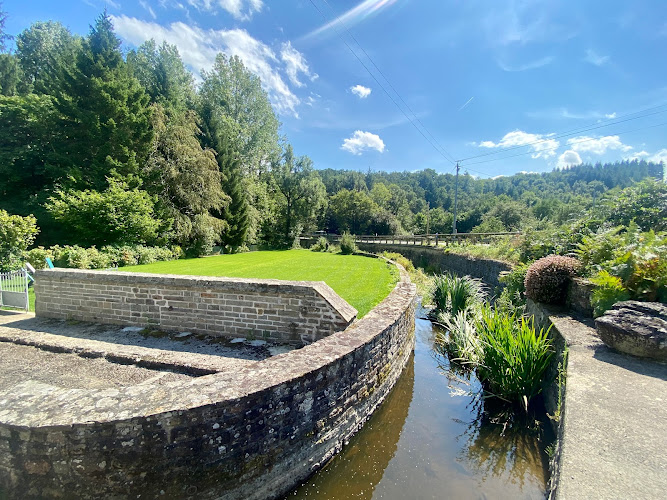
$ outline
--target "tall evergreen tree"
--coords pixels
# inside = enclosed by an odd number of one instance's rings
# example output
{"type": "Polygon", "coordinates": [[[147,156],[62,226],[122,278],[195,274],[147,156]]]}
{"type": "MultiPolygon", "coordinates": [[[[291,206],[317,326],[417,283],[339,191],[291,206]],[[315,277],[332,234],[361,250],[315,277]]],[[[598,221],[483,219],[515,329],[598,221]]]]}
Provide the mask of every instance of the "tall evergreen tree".
{"type": "Polygon", "coordinates": [[[221,234],[221,243],[233,253],[245,243],[249,225],[249,208],[245,192],[244,181],[240,166],[240,160],[237,153],[232,148],[229,139],[222,139],[218,156],[218,161],[220,166],[223,190],[229,196],[231,201],[221,212],[221,218],[230,226],[221,234]]]}
{"type": "Polygon", "coordinates": [[[73,70],[65,72],[63,90],[55,97],[55,106],[63,116],[61,127],[63,172],[65,179],[74,178],[74,187],[102,190],[107,186],[107,176],[125,179],[135,178],[140,166],[147,158],[151,147],[152,135],[148,97],[138,81],[130,72],[120,53],[120,41],[114,33],[110,17],[105,12],[96,21],[84,43],[73,70]]]}

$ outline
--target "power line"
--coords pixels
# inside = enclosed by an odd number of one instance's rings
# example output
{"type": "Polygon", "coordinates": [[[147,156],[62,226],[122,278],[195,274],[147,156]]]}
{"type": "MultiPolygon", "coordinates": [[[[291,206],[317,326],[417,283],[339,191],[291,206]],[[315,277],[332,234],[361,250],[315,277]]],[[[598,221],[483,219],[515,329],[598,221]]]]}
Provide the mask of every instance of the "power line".
{"type": "MultiPolygon", "coordinates": [[[[435,150],[449,162],[453,164],[455,163],[453,159],[448,157],[444,149],[440,150],[424,133],[407,114],[399,104],[370,70],[368,67],[343,37],[334,24],[333,29],[348,49],[355,57],[378,85],[414,127],[435,150]]],[[[327,21],[327,17],[316,4],[314,0],[310,0],[310,2],[320,14],[325,21],[327,21]]],[[[344,26],[344,25],[336,15],[336,19],[344,26]]]]}
{"type": "Polygon", "coordinates": [[[328,0],[323,0],[343,27],[347,33],[360,49],[373,66],[384,79],[393,92],[397,95],[400,100],[420,125],[446,155],[450,162],[455,163],[452,156],[440,143],[426,127],[415,113],[401,96],[399,92],[393,86],[390,81],[365,50],[348,28],[346,24],[336,15],[334,10],[328,0]]]}
{"type": "Polygon", "coordinates": [[[611,126],[630,121],[651,116],[662,113],[667,112],[667,109],[643,115],[640,114],[667,106],[667,104],[663,104],[658,106],[653,107],[642,110],[622,116],[621,118],[625,118],[595,126],[576,129],[560,133],[556,135],[528,143],[514,146],[476,155],[461,159],[459,161],[465,161],[473,159],[498,154],[509,151],[529,146],[531,146],[543,143],[560,138],[571,136],[577,134],[611,126]],[[639,114],[641,115],[630,118],[627,117],[639,114]]]}
{"type": "MultiPolygon", "coordinates": [[[[512,155],[501,157],[503,158],[494,158],[470,163],[469,165],[473,165],[503,160],[528,154],[534,154],[536,151],[527,151],[512,155]]],[[[667,125],[667,121],[659,124],[639,128],[627,131],[619,132],[625,134],[658,127],[667,125]]],[[[599,140],[598,138],[589,138],[584,140],[573,142],[569,144],[578,144],[592,141],[599,140]]],[[[542,149],[537,152],[554,151],[562,147],[561,145],[555,147],[542,149]]]]}

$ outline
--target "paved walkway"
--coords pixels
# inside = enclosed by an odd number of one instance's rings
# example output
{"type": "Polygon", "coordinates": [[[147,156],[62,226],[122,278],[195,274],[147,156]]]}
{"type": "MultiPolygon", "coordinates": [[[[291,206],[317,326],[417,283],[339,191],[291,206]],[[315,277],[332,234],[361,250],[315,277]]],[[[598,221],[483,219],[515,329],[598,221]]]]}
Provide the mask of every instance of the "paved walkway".
{"type": "Polygon", "coordinates": [[[663,499],[667,491],[667,365],[614,352],[602,343],[591,325],[580,323],[556,314],[551,319],[555,327],[566,337],[569,347],[564,418],[557,499],[663,499]]]}
{"type": "Polygon", "coordinates": [[[236,371],[291,348],[269,344],[265,342],[206,338],[185,332],[169,334],[162,332],[145,332],[137,328],[36,318],[33,314],[0,311],[0,386],[8,387],[14,384],[30,380],[66,388],[96,388],[126,386],[144,383],[161,384],[186,378],[219,372],[236,371]]]}

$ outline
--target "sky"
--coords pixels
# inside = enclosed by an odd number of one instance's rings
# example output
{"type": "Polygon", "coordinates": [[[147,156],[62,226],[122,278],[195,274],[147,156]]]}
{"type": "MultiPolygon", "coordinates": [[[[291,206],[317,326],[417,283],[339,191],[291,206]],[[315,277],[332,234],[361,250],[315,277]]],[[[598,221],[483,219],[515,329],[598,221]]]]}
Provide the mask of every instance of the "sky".
{"type": "Polygon", "coordinates": [[[106,8],[126,51],[151,38],[177,45],[183,60],[199,80],[201,72],[210,68],[218,51],[241,57],[247,68],[258,75],[282,123],[281,133],[291,142],[297,155],[309,155],[317,168],[342,168],[363,171],[412,171],[430,168],[440,173],[454,172],[457,159],[463,171],[482,178],[524,172],[542,172],[573,165],[636,158],[667,162],[667,1],[655,0],[291,0],[3,0],[2,9],[7,12],[6,32],[16,35],[36,21],[58,20],[75,33],[86,35],[97,16],[106,8]]]}

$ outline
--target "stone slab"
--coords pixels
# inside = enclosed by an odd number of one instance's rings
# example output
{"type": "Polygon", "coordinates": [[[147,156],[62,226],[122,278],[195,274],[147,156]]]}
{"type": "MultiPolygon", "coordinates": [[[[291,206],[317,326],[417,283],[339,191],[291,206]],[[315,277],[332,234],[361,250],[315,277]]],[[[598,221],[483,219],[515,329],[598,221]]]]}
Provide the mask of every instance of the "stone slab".
{"type": "Polygon", "coordinates": [[[628,498],[663,499],[667,486],[667,365],[615,352],[606,346],[597,335],[591,319],[574,318],[561,311],[532,303],[528,306],[538,322],[547,318],[564,339],[568,349],[566,382],[556,462],[552,468],[552,497],[558,500],[581,499],[623,499],[628,498]]]}

